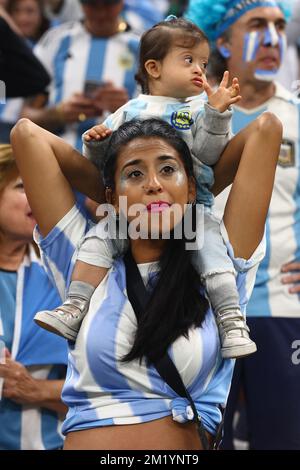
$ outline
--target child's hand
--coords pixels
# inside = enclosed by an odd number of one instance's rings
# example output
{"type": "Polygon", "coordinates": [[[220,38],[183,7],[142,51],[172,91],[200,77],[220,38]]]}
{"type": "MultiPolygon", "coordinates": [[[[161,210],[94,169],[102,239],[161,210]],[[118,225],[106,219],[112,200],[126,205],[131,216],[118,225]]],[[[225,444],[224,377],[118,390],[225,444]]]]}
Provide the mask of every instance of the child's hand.
{"type": "Polygon", "coordinates": [[[228,109],[229,106],[236,103],[241,100],[239,83],[237,78],[233,78],[231,86],[228,87],[229,79],[229,72],[225,71],[221,82],[217,90],[215,92],[205,80],[204,85],[204,89],[208,97],[208,102],[213,108],[217,109],[221,113],[228,109]]]}
{"type": "Polygon", "coordinates": [[[84,137],[85,142],[89,142],[93,140],[95,140],[99,141],[104,140],[112,134],[112,130],[108,128],[102,124],[94,126],[92,128],[85,132],[84,137]]]}

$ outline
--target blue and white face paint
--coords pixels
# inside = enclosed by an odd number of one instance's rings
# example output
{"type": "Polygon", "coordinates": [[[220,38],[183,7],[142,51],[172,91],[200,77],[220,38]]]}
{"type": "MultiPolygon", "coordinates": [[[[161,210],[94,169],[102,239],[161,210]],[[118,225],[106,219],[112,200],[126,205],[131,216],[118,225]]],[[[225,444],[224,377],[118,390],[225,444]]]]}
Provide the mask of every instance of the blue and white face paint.
{"type": "MultiPolygon", "coordinates": [[[[282,62],[283,58],[286,48],[286,36],[284,32],[278,32],[273,22],[268,22],[268,24],[264,31],[253,31],[246,34],[244,38],[243,59],[246,62],[251,62],[255,60],[260,46],[262,45],[268,47],[268,46],[275,47],[279,46],[280,56],[280,62],[282,62]]],[[[277,68],[272,70],[256,69],[254,75],[257,79],[265,81],[273,81],[278,73],[279,68],[277,68]]]]}
{"type": "Polygon", "coordinates": [[[227,59],[231,57],[231,52],[230,54],[229,48],[228,50],[225,46],[221,45],[217,47],[219,48],[218,49],[220,53],[223,58],[227,59]]]}

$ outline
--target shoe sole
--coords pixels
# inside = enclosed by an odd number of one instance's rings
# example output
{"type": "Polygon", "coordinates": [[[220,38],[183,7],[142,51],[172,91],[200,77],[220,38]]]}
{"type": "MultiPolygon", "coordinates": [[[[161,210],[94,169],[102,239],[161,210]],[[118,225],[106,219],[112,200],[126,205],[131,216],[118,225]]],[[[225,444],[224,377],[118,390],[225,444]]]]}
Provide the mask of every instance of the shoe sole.
{"type": "Polygon", "coordinates": [[[40,317],[39,313],[37,313],[34,318],[35,323],[44,329],[50,332],[58,335],[66,339],[70,340],[74,342],[76,341],[76,336],[78,335],[72,334],[70,331],[70,327],[68,330],[66,327],[65,331],[61,331],[62,329],[62,323],[54,317],[50,316],[47,317],[47,324],[45,321],[44,316],[45,318],[45,313],[43,313],[40,317]]]}
{"type": "Polygon", "coordinates": [[[221,351],[222,357],[228,359],[230,358],[235,359],[247,356],[252,354],[256,352],[257,350],[256,344],[253,341],[252,343],[244,346],[239,346],[228,348],[222,348],[221,351]]]}

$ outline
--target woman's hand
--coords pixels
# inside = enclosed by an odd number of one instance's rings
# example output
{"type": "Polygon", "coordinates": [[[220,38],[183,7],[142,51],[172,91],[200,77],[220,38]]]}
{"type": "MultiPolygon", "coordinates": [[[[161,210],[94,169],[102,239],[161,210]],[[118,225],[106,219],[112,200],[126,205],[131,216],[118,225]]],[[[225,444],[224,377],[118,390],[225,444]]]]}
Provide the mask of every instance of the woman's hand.
{"type": "Polygon", "coordinates": [[[0,364],[0,375],[4,380],[2,395],[6,398],[10,399],[19,404],[32,404],[38,401],[39,393],[40,395],[39,381],[33,378],[22,364],[11,359],[11,356],[8,350],[6,350],[6,359],[5,364],[0,364]]]}
{"type": "Polygon", "coordinates": [[[30,405],[49,409],[58,413],[58,414],[65,415],[67,411],[67,407],[61,402],[61,393],[64,381],[62,380],[41,380],[33,378],[25,367],[20,363],[11,359],[11,354],[6,348],[5,355],[5,364],[0,364],[0,377],[4,378],[4,383],[2,392],[2,396],[22,405],[30,405]]]}
{"type": "Polygon", "coordinates": [[[92,127],[92,128],[85,132],[84,136],[84,140],[87,142],[94,140],[100,141],[104,140],[112,134],[112,130],[108,128],[104,125],[103,124],[99,124],[92,127]]]}
{"type": "Polygon", "coordinates": [[[101,115],[98,110],[94,104],[92,99],[88,98],[80,93],[74,93],[69,99],[64,101],[60,103],[56,106],[56,110],[60,119],[64,123],[72,123],[85,120],[91,118],[101,115]]]}
{"type": "Polygon", "coordinates": [[[229,106],[234,104],[241,100],[239,83],[237,78],[233,78],[231,86],[228,87],[229,81],[229,72],[225,71],[221,82],[217,90],[215,91],[211,88],[207,81],[204,82],[204,90],[208,97],[208,101],[209,105],[216,109],[221,113],[227,110],[229,106]]]}
{"type": "Polygon", "coordinates": [[[103,111],[108,111],[113,114],[117,109],[124,105],[129,99],[128,93],[126,89],[122,87],[117,87],[111,82],[106,82],[105,86],[101,87],[95,95],[94,99],[93,99],[95,107],[98,109],[98,114],[102,114],[103,111]]]}
{"type": "Polygon", "coordinates": [[[290,284],[293,286],[289,288],[289,293],[293,294],[300,293],[300,262],[298,261],[293,261],[295,262],[288,263],[282,266],[281,271],[281,272],[286,273],[294,272],[294,274],[290,274],[283,277],[282,279],[282,283],[285,284],[290,284]]]}

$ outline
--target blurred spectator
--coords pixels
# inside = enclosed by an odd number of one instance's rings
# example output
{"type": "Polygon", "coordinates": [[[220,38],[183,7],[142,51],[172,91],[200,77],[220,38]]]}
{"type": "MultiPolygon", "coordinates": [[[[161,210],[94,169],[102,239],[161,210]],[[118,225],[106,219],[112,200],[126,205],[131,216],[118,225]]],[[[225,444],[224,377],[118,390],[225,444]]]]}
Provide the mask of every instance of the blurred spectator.
{"type": "Polygon", "coordinates": [[[33,320],[34,313],[42,307],[56,307],[60,302],[58,293],[49,280],[32,243],[32,234],[35,223],[12,152],[10,145],[0,145],[0,339],[6,346],[6,363],[0,365],[0,378],[4,379],[2,397],[0,392],[0,450],[57,449],[62,447],[63,440],[59,430],[61,419],[67,411],[60,398],[66,371],[67,346],[64,340],[38,327],[33,320]]]}
{"type": "Polygon", "coordinates": [[[164,18],[168,13],[168,12],[170,5],[170,0],[151,0],[152,5],[153,3],[153,8],[154,8],[162,14],[164,18]]]}
{"type": "Polygon", "coordinates": [[[65,22],[72,21],[77,21],[83,18],[83,12],[79,0],[43,0],[45,14],[48,19],[51,23],[51,26],[56,26],[65,22]]]}
{"type": "MultiPolygon", "coordinates": [[[[124,8],[122,12],[123,17],[131,26],[136,32],[141,33],[150,28],[156,23],[163,20],[165,12],[161,8],[158,8],[158,1],[154,2],[149,0],[124,0],[124,8]]],[[[160,2],[163,4],[164,2],[160,2]]]]}
{"type": "Polygon", "coordinates": [[[299,58],[300,36],[300,0],[293,0],[293,4],[292,17],[287,26],[286,32],[287,36],[287,46],[288,44],[287,52],[284,58],[282,66],[280,70],[277,78],[279,82],[291,91],[293,91],[296,95],[300,96],[300,83],[296,81],[300,78],[299,58]]]}
{"type": "MultiPolygon", "coordinates": [[[[11,18],[19,31],[27,41],[29,47],[32,47],[35,42],[47,28],[48,22],[43,16],[41,0],[8,0],[7,7],[7,11],[11,14],[11,18]]],[[[0,142],[5,143],[9,143],[9,134],[11,129],[18,119],[23,105],[23,98],[10,98],[4,103],[0,104],[0,142]]],[[[10,57],[10,55],[8,60],[12,60],[13,66],[17,67],[17,61],[21,61],[19,57],[10,57]]],[[[31,94],[35,94],[38,90],[43,91],[39,84],[39,89],[32,89],[31,94]]],[[[21,82],[23,81],[23,74],[16,77],[21,82]]],[[[14,77],[10,77],[8,85],[9,86],[14,77]]],[[[37,61],[35,58],[33,66],[37,66],[37,61]]],[[[26,65],[27,63],[27,56],[22,60],[26,59],[26,65]]],[[[16,41],[20,42],[19,37],[16,41]]],[[[44,89],[45,87],[47,83],[44,83],[44,89]]],[[[36,74],[41,66],[39,66],[36,74]]],[[[23,96],[18,93],[18,96],[23,96]]]]}
{"type": "Polygon", "coordinates": [[[5,12],[0,8],[0,80],[4,81],[6,86],[6,97],[29,96],[43,91],[49,82],[49,77],[46,71],[39,61],[32,53],[21,37],[17,34],[17,30],[5,12]]]}
{"type": "Polygon", "coordinates": [[[44,32],[48,29],[49,25],[48,21],[45,17],[43,11],[43,5],[41,0],[8,0],[7,6],[7,10],[10,15],[22,34],[27,40],[32,47],[40,38],[44,32]]]}
{"type": "Polygon", "coordinates": [[[103,121],[106,112],[113,112],[128,101],[136,91],[136,84],[134,79],[139,40],[138,36],[132,32],[130,27],[120,16],[123,9],[123,0],[82,0],[82,5],[85,17],[84,22],[79,22],[66,23],[48,31],[35,48],[35,52],[50,73],[52,79],[49,89],[49,96],[40,95],[28,101],[23,110],[23,115],[40,125],[59,134],[77,149],[81,150],[81,135],[98,121],[103,121]]]}
{"type": "Polygon", "coordinates": [[[186,9],[188,4],[188,0],[170,0],[169,5],[169,14],[173,14],[179,17],[182,16],[186,9]]]}
{"type": "MultiPolygon", "coordinates": [[[[157,0],[153,1],[149,0],[124,0],[124,7],[122,13],[123,18],[138,32],[142,32],[161,20],[168,9],[168,2],[164,0],[157,0]]],[[[43,0],[45,8],[46,17],[51,21],[51,26],[55,26],[68,21],[76,21],[84,18],[84,14],[79,0],[43,0]]]]}

